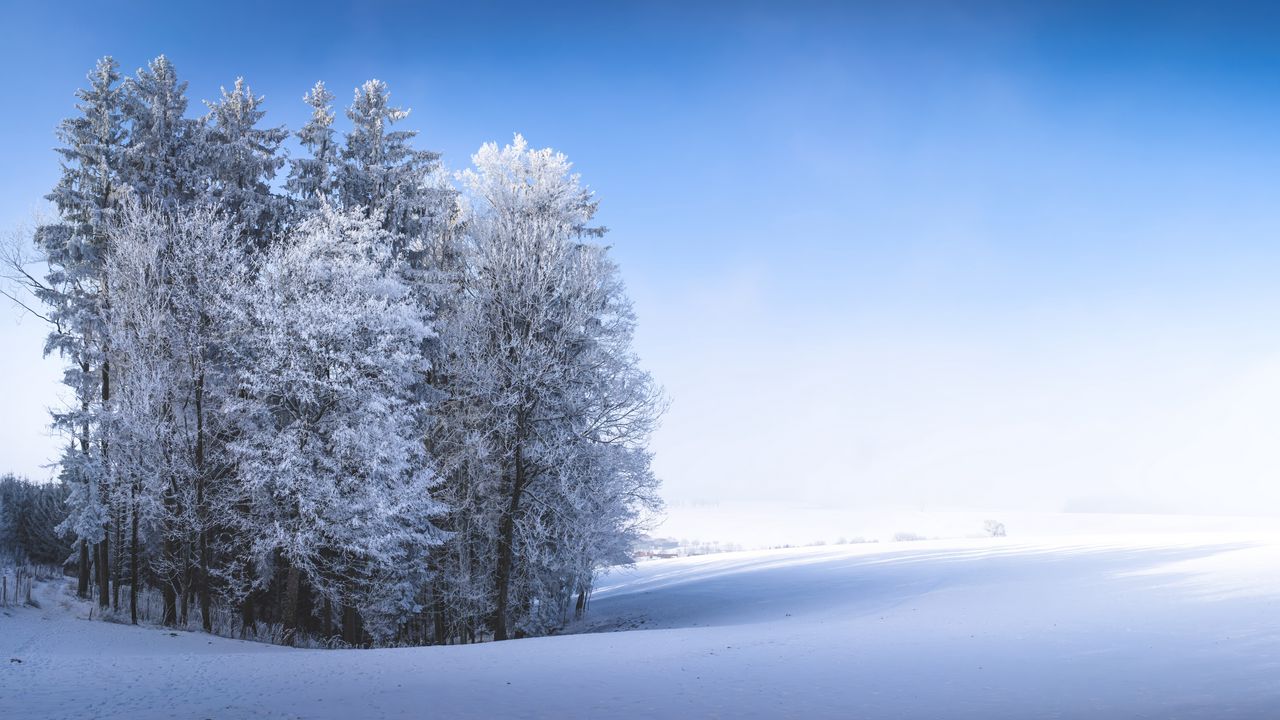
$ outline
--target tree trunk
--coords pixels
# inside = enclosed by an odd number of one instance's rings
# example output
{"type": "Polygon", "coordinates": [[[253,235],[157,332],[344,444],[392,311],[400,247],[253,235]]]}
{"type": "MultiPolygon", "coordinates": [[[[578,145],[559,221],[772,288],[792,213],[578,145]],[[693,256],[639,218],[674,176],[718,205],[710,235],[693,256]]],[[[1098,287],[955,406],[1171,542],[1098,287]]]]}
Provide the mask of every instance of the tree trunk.
{"type": "Polygon", "coordinates": [[[282,611],[284,632],[282,640],[285,645],[294,645],[297,628],[297,616],[300,576],[298,569],[291,564],[287,572],[282,611]]]}
{"type": "MultiPolygon", "coordinates": [[[[110,585],[111,573],[110,550],[111,524],[108,520],[103,529],[103,538],[99,546],[98,580],[99,590],[99,607],[106,609],[110,604],[110,585]]],[[[103,411],[107,407],[110,396],[110,383],[109,362],[104,359],[101,371],[101,396],[103,411]]],[[[108,444],[105,431],[101,434],[102,466],[104,470],[109,467],[108,460],[108,444]]],[[[110,494],[108,485],[104,475],[99,484],[101,502],[109,502],[110,494]]]]}
{"type": "Polygon", "coordinates": [[[358,611],[354,607],[347,605],[343,605],[342,609],[343,613],[343,641],[354,647],[361,644],[363,632],[358,611]]]}
{"type": "Polygon", "coordinates": [[[438,645],[442,645],[446,643],[448,639],[445,605],[442,594],[436,592],[433,601],[434,637],[434,643],[438,645]]]}
{"type": "Polygon", "coordinates": [[[242,604],[241,609],[242,621],[241,638],[247,637],[251,633],[256,636],[256,623],[254,614],[253,597],[252,591],[246,594],[242,604]]]}
{"type": "Polygon", "coordinates": [[[209,571],[210,559],[209,555],[208,530],[209,514],[205,499],[205,486],[207,475],[204,468],[204,430],[203,415],[204,375],[201,371],[196,380],[195,387],[195,404],[196,436],[195,459],[197,471],[197,509],[200,525],[197,551],[199,571],[198,585],[199,601],[202,619],[202,627],[205,632],[212,632],[210,575],[209,571]]]}
{"type": "Polygon", "coordinates": [[[200,570],[199,601],[202,618],[202,627],[205,632],[212,632],[210,573],[209,567],[210,563],[210,553],[208,541],[208,531],[202,529],[199,540],[200,570]]]}
{"type": "Polygon", "coordinates": [[[508,640],[507,620],[510,580],[513,562],[514,513],[518,506],[518,496],[512,494],[509,511],[501,518],[499,530],[499,553],[496,570],[496,591],[495,615],[493,625],[495,641],[508,640]]]}
{"type": "Polygon", "coordinates": [[[79,557],[78,578],[77,595],[81,598],[87,599],[89,597],[90,577],[90,555],[87,542],[81,538],[79,545],[79,557]]]}
{"type": "Polygon", "coordinates": [[[180,573],[178,554],[174,546],[174,542],[170,536],[171,530],[167,527],[162,532],[166,533],[162,545],[165,570],[162,579],[163,608],[162,621],[165,626],[176,626],[178,621],[178,600],[180,573]]]}
{"type": "Polygon", "coordinates": [[[163,601],[164,605],[162,619],[163,624],[167,626],[176,626],[177,622],[177,589],[172,578],[165,578],[162,583],[162,587],[163,601]]]}
{"type": "MultiPolygon", "coordinates": [[[[80,542],[80,560],[78,590],[79,597],[86,599],[90,598],[91,591],[90,586],[91,556],[87,542],[82,538],[80,542]]],[[[83,456],[88,460],[90,444],[88,418],[90,399],[86,396],[81,396],[81,416],[79,444],[83,456]]],[[[88,376],[90,368],[87,358],[88,338],[83,338],[85,345],[82,351],[80,362],[81,371],[84,376],[88,376]]],[[[92,555],[96,562],[97,549],[95,545],[92,555]]],[[[85,484],[88,491],[90,481],[86,479],[85,484]]]]}
{"type": "Polygon", "coordinates": [[[190,594],[189,589],[190,585],[189,580],[189,570],[184,567],[183,579],[179,585],[177,594],[179,598],[179,624],[185,627],[188,625],[189,613],[189,604],[190,594]]]}
{"type": "Polygon", "coordinates": [[[494,641],[509,640],[508,622],[510,583],[514,562],[514,528],[525,480],[525,472],[521,446],[517,445],[515,456],[515,475],[508,507],[499,523],[499,550],[496,571],[496,595],[494,627],[494,641]]]}
{"type": "Polygon", "coordinates": [[[124,557],[121,551],[124,545],[123,541],[124,513],[123,507],[118,507],[113,525],[116,533],[115,542],[116,551],[112,568],[112,609],[118,613],[120,609],[120,586],[123,573],[123,567],[124,557]]]}
{"type": "Polygon", "coordinates": [[[137,486],[135,480],[130,523],[130,612],[131,624],[137,625],[137,607],[139,572],[139,558],[138,537],[139,527],[137,495],[137,486]]]}
{"type": "Polygon", "coordinates": [[[96,572],[99,596],[98,601],[99,606],[104,609],[110,606],[110,569],[109,546],[110,529],[109,524],[104,527],[103,540],[97,544],[96,572]]]}

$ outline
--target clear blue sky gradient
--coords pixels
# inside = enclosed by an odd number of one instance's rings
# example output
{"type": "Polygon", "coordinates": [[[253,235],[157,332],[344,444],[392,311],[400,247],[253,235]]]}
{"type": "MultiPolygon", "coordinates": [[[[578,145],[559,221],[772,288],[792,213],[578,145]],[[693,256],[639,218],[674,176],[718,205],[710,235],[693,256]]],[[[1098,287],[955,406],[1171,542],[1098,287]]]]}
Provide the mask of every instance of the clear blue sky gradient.
{"type": "MultiPolygon", "coordinates": [[[[1227,396],[1273,397],[1235,387],[1270,387],[1280,336],[1280,6],[1209,3],[755,3],[326,3],[6,4],[0,36],[0,67],[8,100],[0,119],[0,223],[7,228],[28,220],[57,176],[53,131],[96,58],[112,53],[128,72],[164,52],[189,82],[193,111],[241,74],[267,99],[268,121],[297,129],[307,114],[300,97],[319,78],[345,103],[352,87],[373,76],[389,82],[395,100],[414,110],[407,124],[455,170],[479,144],[521,132],[534,144],[564,150],[603,200],[601,215],[641,314],[640,350],[673,397],[672,412],[655,448],[673,502],[739,495],[769,500],[786,487],[818,498],[836,493],[859,501],[1015,504],[1048,508],[1083,497],[1136,496],[1172,472],[1184,472],[1170,506],[1199,505],[1215,456],[1247,456],[1238,490],[1262,502],[1280,501],[1280,494],[1260,489],[1275,458],[1265,437],[1209,440],[1195,418],[1218,406],[1242,429],[1276,419],[1260,406],[1242,417],[1227,396]],[[1107,449],[1100,446],[1145,424],[1157,427],[1107,449]],[[1189,443],[1207,448],[1193,460],[1169,460],[1189,443]],[[752,426],[796,425],[781,440],[752,426]]],[[[37,474],[15,420],[0,441],[0,467],[37,474]]],[[[27,368],[27,332],[5,317],[7,372],[27,368]]],[[[3,412],[27,419],[32,406],[11,404],[3,412]]]]}

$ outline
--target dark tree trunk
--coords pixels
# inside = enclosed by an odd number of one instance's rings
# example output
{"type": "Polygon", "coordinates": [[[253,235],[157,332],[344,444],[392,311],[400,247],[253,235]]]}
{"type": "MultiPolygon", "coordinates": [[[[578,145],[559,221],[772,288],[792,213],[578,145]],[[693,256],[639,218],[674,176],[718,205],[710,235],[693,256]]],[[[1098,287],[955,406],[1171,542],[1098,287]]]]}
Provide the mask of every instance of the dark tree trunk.
{"type": "Polygon", "coordinates": [[[163,601],[164,605],[162,619],[163,624],[167,626],[176,626],[177,622],[177,596],[178,592],[174,581],[170,578],[165,578],[162,583],[162,587],[163,601]]]}
{"type": "MultiPolygon", "coordinates": [[[[80,558],[78,592],[79,597],[88,599],[91,593],[90,584],[91,558],[96,561],[97,549],[95,545],[91,554],[86,540],[80,539],[80,558]]],[[[81,403],[82,417],[80,425],[80,434],[79,441],[81,452],[87,461],[89,454],[90,444],[88,418],[90,403],[89,397],[81,397],[81,403]]],[[[80,363],[81,371],[86,377],[89,373],[90,367],[87,360],[83,354],[80,363]]],[[[87,352],[88,339],[84,338],[87,352]]]]}
{"type": "Polygon", "coordinates": [[[182,571],[179,576],[178,593],[180,606],[179,623],[186,628],[188,624],[192,577],[192,566],[190,554],[190,541],[185,539],[182,545],[182,571]]]}
{"type": "Polygon", "coordinates": [[[108,525],[104,530],[103,540],[96,547],[96,574],[99,594],[98,603],[101,608],[107,608],[110,604],[110,568],[109,545],[110,529],[108,525]]]}
{"type": "Polygon", "coordinates": [[[300,576],[298,569],[291,565],[287,571],[282,611],[282,620],[284,629],[283,640],[284,645],[293,645],[297,631],[297,617],[300,576]]]}
{"type": "Polygon", "coordinates": [[[357,646],[361,644],[363,632],[358,611],[354,607],[347,605],[343,605],[342,609],[343,613],[342,625],[343,625],[343,641],[352,646],[357,646]]]}
{"type": "Polygon", "coordinates": [[[442,645],[446,643],[448,639],[446,620],[446,614],[443,596],[439,593],[436,593],[433,600],[434,638],[434,643],[438,645],[442,645]]]}
{"type": "MultiPolygon", "coordinates": [[[[111,525],[109,521],[103,527],[103,539],[99,545],[98,570],[99,606],[105,609],[109,606],[111,597],[110,586],[111,573],[110,550],[111,525]]],[[[109,363],[104,360],[101,370],[101,396],[103,408],[107,406],[110,396],[110,382],[109,363]]],[[[108,467],[108,444],[104,432],[101,441],[102,460],[104,468],[108,467]]],[[[105,479],[100,482],[100,497],[105,499],[110,497],[109,488],[105,479]]]]}
{"type": "Polygon", "coordinates": [[[204,466],[205,454],[203,412],[204,386],[204,374],[200,373],[195,382],[195,404],[196,436],[195,459],[197,471],[197,511],[200,518],[200,529],[197,548],[199,572],[198,583],[199,602],[204,632],[212,632],[210,575],[209,568],[210,563],[207,525],[209,514],[205,498],[205,486],[207,475],[204,466]]]}
{"type": "Polygon", "coordinates": [[[88,598],[90,585],[90,555],[87,541],[82,539],[79,543],[79,555],[78,578],[77,595],[82,598],[88,598]]]}
{"type": "Polygon", "coordinates": [[[332,610],[331,600],[327,596],[324,600],[323,608],[322,633],[326,640],[332,638],[333,633],[332,610]]]}
{"type": "Polygon", "coordinates": [[[138,541],[139,523],[137,501],[137,487],[136,482],[133,487],[134,493],[131,512],[130,527],[130,610],[131,624],[137,625],[137,607],[139,572],[139,554],[138,541]]]}
{"type": "Polygon", "coordinates": [[[205,632],[212,632],[211,599],[210,576],[209,566],[210,554],[207,530],[202,530],[199,539],[200,572],[199,593],[199,602],[202,618],[202,627],[205,632]]]}
{"type": "Polygon", "coordinates": [[[161,580],[163,599],[163,606],[162,623],[167,626],[176,626],[178,621],[178,600],[180,576],[181,571],[178,554],[173,541],[169,535],[171,531],[167,526],[163,531],[165,535],[162,545],[162,550],[164,558],[165,571],[161,580]]]}
{"type": "Polygon", "coordinates": [[[253,593],[251,592],[245,595],[241,608],[242,622],[241,636],[246,637],[250,634],[256,635],[256,624],[254,612],[254,602],[253,593]]]}
{"type": "Polygon", "coordinates": [[[496,590],[495,615],[493,623],[494,641],[509,640],[508,623],[510,584],[514,562],[514,528],[525,481],[525,471],[521,446],[516,446],[514,476],[508,508],[501,518],[499,525],[499,550],[496,571],[496,590]]]}
{"type": "Polygon", "coordinates": [[[493,624],[494,640],[508,640],[507,618],[509,599],[510,579],[513,562],[514,513],[518,508],[518,496],[512,494],[509,510],[501,518],[499,530],[499,551],[496,570],[496,606],[493,624]]]}
{"type": "Polygon", "coordinates": [[[116,533],[115,542],[116,552],[113,559],[112,574],[112,606],[114,611],[119,612],[120,608],[120,586],[123,574],[124,557],[121,551],[124,546],[123,536],[124,520],[124,510],[122,506],[118,509],[113,525],[116,533]]]}

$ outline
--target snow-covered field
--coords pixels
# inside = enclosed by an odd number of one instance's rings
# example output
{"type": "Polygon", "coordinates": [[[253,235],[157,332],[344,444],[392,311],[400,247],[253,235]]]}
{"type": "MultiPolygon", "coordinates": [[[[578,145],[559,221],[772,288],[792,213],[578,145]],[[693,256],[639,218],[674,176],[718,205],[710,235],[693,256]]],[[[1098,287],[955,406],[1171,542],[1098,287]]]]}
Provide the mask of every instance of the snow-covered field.
{"type": "Polygon", "coordinates": [[[835,546],[737,553],[646,562],[603,579],[581,634],[469,646],[360,651],[294,650],[203,636],[87,621],[62,587],[43,586],[41,609],[4,609],[0,622],[0,718],[743,717],[940,718],[1280,718],[1280,535],[1220,532],[1089,536],[1038,540],[978,539],[835,546]]]}
{"type": "Polygon", "coordinates": [[[832,544],[856,539],[888,541],[901,532],[932,538],[982,536],[985,519],[1005,523],[1011,538],[1063,538],[1087,535],[1141,535],[1185,533],[1260,532],[1280,531],[1280,519],[1269,517],[1157,514],[1011,511],[1006,509],[930,509],[884,506],[853,507],[846,503],[825,503],[727,501],[701,504],[678,503],[667,506],[661,523],[651,534],[695,544],[699,542],[749,549],[821,543],[832,544]]]}

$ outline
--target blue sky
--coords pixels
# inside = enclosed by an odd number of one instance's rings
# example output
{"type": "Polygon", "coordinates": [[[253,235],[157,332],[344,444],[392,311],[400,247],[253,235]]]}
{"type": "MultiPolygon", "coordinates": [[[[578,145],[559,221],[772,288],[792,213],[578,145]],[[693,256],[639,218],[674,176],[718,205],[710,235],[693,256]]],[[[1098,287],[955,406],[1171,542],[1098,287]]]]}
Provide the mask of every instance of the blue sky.
{"type": "MultiPolygon", "coordinates": [[[[640,351],[674,401],[654,448],[671,502],[788,497],[886,503],[1037,507],[1138,504],[1166,509],[1280,510],[1274,430],[1280,429],[1280,217],[1280,10],[1262,5],[1147,3],[568,3],[545,8],[533,3],[226,3],[174,6],[8,3],[0,36],[0,67],[9,101],[0,117],[0,228],[28,222],[57,176],[53,131],[97,56],[113,54],[128,71],[165,52],[189,81],[193,108],[242,74],[267,101],[268,121],[298,127],[306,115],[300,96],[320,78],[344,101],[357,83],[378,76],[413,113],[407,124],[454,169],[480,144],[522,132],[532,144],[564,150],[603,200],[601,215],[641,314],[640,351]]],[[[17,381],[0,419],[0,466],[39,476],[52,442],[37,430],[57,367],[38,361],[38,325],[5,309],[0,373],[17,381]]]]}

